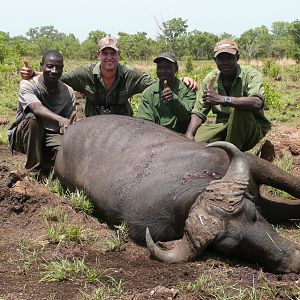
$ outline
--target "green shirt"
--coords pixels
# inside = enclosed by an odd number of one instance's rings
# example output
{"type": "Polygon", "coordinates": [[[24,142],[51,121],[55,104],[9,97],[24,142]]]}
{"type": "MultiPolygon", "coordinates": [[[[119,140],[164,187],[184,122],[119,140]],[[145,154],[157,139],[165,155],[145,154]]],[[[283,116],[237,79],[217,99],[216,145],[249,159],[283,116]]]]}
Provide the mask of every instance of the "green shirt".
{"type": "Polygon", "coordinates": [[[142,94],[142,100],[139,106],[138,113],[138,117],[154,122],[161,125],[178,132],[184,133],[186,130],[190,120],[190,114],[194,105],[196,97],[195,93],[188,89],[184,83],[183,84],[178,78],[174,89],[172,90],[174,99],[168,103],[163,103],[160,98],[161,90],[159,86],[159,82],[155,83],[146,89],[142,94]]]}
{"type": "MultiPolygon", "coordinates": [[[[264,100],[264,90],[261,73],[255,69],[249,66],[238,65],[238,68],[236,76],[228,95],[222,83],[221,75],[219,70],[215,70],[211,72],[207,75],[203,81],[202,86],[199,90],[197,94],[197,98],[192,113],[196,114],[204,121],[206,121],[207,115],[211,109],[216,116],[216,123],[227,123],[232,107],[225,107],[221,105],[209,106],[204,106],[202,98],[205,87],[209,84],[215,92],[216,91],[219,95],[238,97],[243,97],[256,96],[264,100]]],[[[270,126],[271,123],[268,121],[264,115],[263,109],[259,109],[261,110],[253,111],[254,116],[257,122],[262,125],[270,126]]]]}
{"type": "Polygon", "coordinates": [[[112,87],[109,91],[107,91],[100,73],[100,62],[88,66],[78,67],[68,72],[66,72],[61,76],[60,80],[67,84],[77,91],[83,93],[86,97],[85,114],[87,117],[104,113],[112,113],[126,115],[132,115],[132,110],[129,102],[129,98],[136,94],[141,93],[146,88],[155,82],[155,80],[145,73],[126,65],[119,64],[117,68],[117,75],[112,87]]]}

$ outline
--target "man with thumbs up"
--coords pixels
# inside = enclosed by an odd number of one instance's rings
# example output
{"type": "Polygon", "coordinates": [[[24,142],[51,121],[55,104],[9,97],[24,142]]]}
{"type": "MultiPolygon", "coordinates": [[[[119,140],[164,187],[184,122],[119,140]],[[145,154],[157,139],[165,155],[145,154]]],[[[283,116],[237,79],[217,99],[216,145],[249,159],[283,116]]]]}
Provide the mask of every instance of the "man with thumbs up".
{"type": "Polygon", "coordinates": [[[139,106],[138,113],[138,117],[154,122],[177,132],[185,133],[190,120],[190,116],[196,97],[195,93],[190,90],[182,81],[177,78],[178,64],[175,55],[172,53],[166,52],[160,54],[154,61],[157,65],[157,71],[158,81],[147,88],[142,94],[142,100],[139,106]]]}
{"type": "MultiPolygon", "coordinates": [[[[20,84],[18,108],[17,109],[17,117],[15,121],[11,126],[8,133],[10,144],[13,150],[26,154],[27,158],[25,168],[39,175],[42,173],[46,174],[50,170],[51,166],[54,162],[54,158],[57,150],[60,145],[64,130],[72,123],[75,116],[75,96],[72,88],[58,80],[63,73],[63,56],[57,51],[52,50],[45,53],[40,64],[41,66],[42,74],[35,77],[30,80],[22,80],[20,84]]],[[[29,68],[28,59],[24,59],[24,65],[29,68]]]]}
{"type": "Polygon", "coordinates": [[[266,118],[263,111],[264,101],[264,91],[262,77],[260,73],[252,67],[238,64],[239,56],[239,50],[237,44],[232,40],[225,39],[216,43],[214,50],[214,59],[218,68],[208,74],[203,81],[202,87],[197,94],[197,99],[193,108],[191,120],[186,135],[188,138],[193,139],[198,142],[212,142],[222,140],[232,143],[243,151],[251,150],[266,134],[271,129],[271,124],[266,118]],[[211,111],[217,116],[214,124],[203,124],[207,118],[207,114],[211,111]]]}

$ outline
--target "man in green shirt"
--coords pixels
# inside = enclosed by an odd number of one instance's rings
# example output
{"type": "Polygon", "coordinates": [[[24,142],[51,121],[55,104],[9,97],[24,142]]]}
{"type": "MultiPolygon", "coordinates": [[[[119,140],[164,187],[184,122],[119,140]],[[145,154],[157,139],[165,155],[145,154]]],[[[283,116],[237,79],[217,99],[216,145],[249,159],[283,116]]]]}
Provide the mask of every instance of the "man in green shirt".
{"type": "Polygon", "coordinates": [[[232,143],[237,146],[240,150],[245,151],[252,149],[266,134],[271,129],[271,124],[266,118],[263,111],[264,99],[264,91],[261,74],[251,66],[238,65],[239,55],[239,50],[237,45],[234,41],[225,39],[218,42],[214,48],[214,58],[218,69],[211,72],[204,78],[202,87],[198,93],[191,119],[186,135],[188,138],[193,139],[198,142],[211,142],[220,140],[224,140],[232,143]],[[206,121],[208,112],[212,111],[216,116],[215,124],[202,124],[206,121]]]}
{"type": "MultiPolygon", "coordinates": [[[[117,39],[109,35],[99,41],[97,53],[98,62],[87,66],[81,66],[61,75],[60,80],[70,86],[75,90],[84,94],[86,98],[85,113],[86,117],[102,114],[109,114],[132,115],[133,112],[129,102],[130,97],[143,91],[156,81],[151,76],[132,67],[125,65],[119,63],[120,57],[120,50],[117,39]]],[[[28,79],[34,76],[34,71],[30,68],[24,67],[21,71],[22,79],[28,79]]],[[[190,78],[184,78],[184,82],[192,89],[196,89],[196,83],[190,78]]]]}
{"type": "Polygon", "coordinates": [[[166,52],[167,53],[161,53],[154,61],[157,65],[157,75],[159,80],[146,89],[142,94],[142,100],[139,106],[138,113],[138,117],[157,123],[170,129],[181,133],[185,133],[190,120],[190,116],[196,97],[195,93],[188,89],[182,81],[178,79],[176,75],[178,71],[178,64],[174,54],[166,52]]]}

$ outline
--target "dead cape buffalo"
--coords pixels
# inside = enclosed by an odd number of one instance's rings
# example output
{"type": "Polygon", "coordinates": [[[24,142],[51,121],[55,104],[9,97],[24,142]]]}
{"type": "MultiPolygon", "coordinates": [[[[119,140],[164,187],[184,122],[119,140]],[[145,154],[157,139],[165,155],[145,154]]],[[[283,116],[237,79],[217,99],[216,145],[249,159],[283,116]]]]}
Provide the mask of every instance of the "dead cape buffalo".
{"type": "Polygon", "coordinates": [[[118,224],[125,221],[129,227],[131,239],[140,244],[147,244],[152,256],[161,261],[178,262],[196,259],[208,245],[223,254],[237,257],[253,262],[257,262],[268,270],[275,272],[300,272],[300,246],[281,237],[266,220],[279,221],[300,216],[300,200],[266,199],[260,195],[259,186],[264,183],[284,190],[300,199],[300,179],[286,173],[267,161],[250,155],[245,155],[230,143],[220,142],[209,145],[199,144],[156,124],[135,118],[115,115],[104,115],[84,119],[70,126],[65,135],[55,162],[55,171],[64,188],[72,190],[76,188],[83,189],[97,207],[108,224],[118,224]],[[166,242],[168,250],[164,250],[156,245],[152,240],[166,242]]]}

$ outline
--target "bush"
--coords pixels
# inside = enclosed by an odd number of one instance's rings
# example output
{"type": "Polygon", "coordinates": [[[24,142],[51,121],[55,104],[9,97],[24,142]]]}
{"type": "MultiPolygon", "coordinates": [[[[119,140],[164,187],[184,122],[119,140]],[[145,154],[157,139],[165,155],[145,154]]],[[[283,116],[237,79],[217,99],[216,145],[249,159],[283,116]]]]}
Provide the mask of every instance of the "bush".
{"type": "Polygon", "coordinates": [[[265,106],[265,109],[271,109],[280,110],[284,108],[286,108],[287,104],[283,103],[281,99],[282,98],[282,94],[280,91],[276,90],[275,86],[270,83],[271,82],[265,81],[263,84],[265,91],[265,98],[264,102],[265,106]]]}
{"type": "Polygon", "coordinates": [[[280,77],[281,69],[279,65],[275,62],[271,60],[266,60],[263,65],[263,69],[262,70],[264,75],[268,76],[274,79],[276,79],[280,77]]]}
{"type": "Polygon", "coordinates": [[[194,67],[193,65],[192,56],[187,56],[185,64],[185,71],[186,73],[190,73],[193,72],[194,67]]]}

